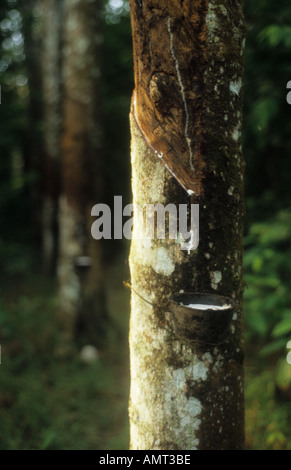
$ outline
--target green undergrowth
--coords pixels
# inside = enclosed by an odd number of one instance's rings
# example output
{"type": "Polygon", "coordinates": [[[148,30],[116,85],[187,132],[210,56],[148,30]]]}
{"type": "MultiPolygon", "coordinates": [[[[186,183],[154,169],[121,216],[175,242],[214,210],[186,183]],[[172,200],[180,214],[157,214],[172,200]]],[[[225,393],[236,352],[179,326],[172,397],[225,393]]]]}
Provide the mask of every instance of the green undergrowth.
{"type": "MultiPolygon", "coordinates": [[[[0,391],[0,450],[7,450],[80,450],[122,450],[128,448],[128,395],[129,381],[127,344],[128,296],[121,287],[117,296],[118,304],[111,313],[113,326],[109,336],[110,340],[106,348],[100,352],[97,361],[88,364],[82,361],[78,349],[74,347],[67,348],[61,341],[56,326],[55,316],[56,308],[56,297],[55,286],[49,281],[31,273],[25,278],[18,275],[16,279],[7,277],[1,282],[0,320],[1,342],[0,391]]],[[[112,281],[108,290],[117,286],[112,281]]]]}
{"type": "MultiPolygon", "coordinates": [[[[278,386],[276,378],[278,374],[277,364],[259,360],[254,349],[252,357],[251,354],[246,362],[245,369],[245,410],[246,450],[291,450],[291,416],[290,395],[284,393],[278,386]]],[[[284,356],[281,361],[285,361],[284,356]]]]}

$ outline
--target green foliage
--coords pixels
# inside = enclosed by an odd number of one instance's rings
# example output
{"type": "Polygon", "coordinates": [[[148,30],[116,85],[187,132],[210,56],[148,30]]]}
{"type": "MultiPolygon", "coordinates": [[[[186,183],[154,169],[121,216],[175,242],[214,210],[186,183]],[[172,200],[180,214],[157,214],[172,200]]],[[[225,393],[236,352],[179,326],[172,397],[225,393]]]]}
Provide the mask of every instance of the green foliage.
{"type": "Polygon", "coordinates": [[[264,42],[268,45],[273,48],[280,45],[287,48],[287,49],[291,49],[291,27],[288,25],[279,25],[273,24],[267,26],[260,31],[258,38],[259,42],[264,42]]]}
{"type": "Polygon", "coordinates": [[[286,342],[291,336],[291,249],[290,241],[291,235],[291,210],[282,210],[270,220],[253,224],[245,240],[245,255],[244,259],[245,269],[245,280],[248,287],[245,292],[245,310],[247,334],[248,340],[257,337],[268,343],[263,350],[269,353],[286,346],[286,342]]]}
{"type": "MultiPolygon", "coordinates": [[[[259,364],[256,357],[256,367],[246,367],[246,391],[245,395],[246,407],[246,449],[255,450],[291,450],[291,414],[290,403],[286,402],[280,403],[276,400],[276,391],[274,377],[274,371],[270,366],[266,367],[266,364],[259,364]]],[[[253,357],[248,360],[254,365],[254,359],[253,357]]]]}
{"type": "Polygon", "coordinates": [[[291,51],[291,30],[290,25],[291,9],[290,2],[286,0],[279,0],[275,2],[268,0],[259,0],[255,2],[249,0],[245,1],[245,11],[248,30],[247,35],[245,59],[244,100],[244,151],[246,162],[247,228],[252,222],[268,218],[270,210],[277,211],[284,207],[288,207],[290,203],[290,190],[289,177],[291,170],[290,156],[291,148],[290,134],[291,130],[290,107],[286,101],[286,86],[291,77],[291,64],[289,59],[291,51]]]}

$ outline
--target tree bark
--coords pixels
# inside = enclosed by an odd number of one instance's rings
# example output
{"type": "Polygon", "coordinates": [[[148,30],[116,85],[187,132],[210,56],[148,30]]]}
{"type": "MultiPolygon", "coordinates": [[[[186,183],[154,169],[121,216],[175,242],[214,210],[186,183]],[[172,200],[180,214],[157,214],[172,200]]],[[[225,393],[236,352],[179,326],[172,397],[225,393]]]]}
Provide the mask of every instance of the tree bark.
{"type": "Polygon", "coordinates": [[[241,147],[243,55],[245,28],[241,1],[218,0],[180,1],[130,0],[134,51],[135,89],[131,111],[132,155],[132,180],[133,202],[143,207],[147,204],[172,204],[199,203],[200,217],[200,237],[198,249],[188,251],[182,250],[179,240],[149,240],[141,236],[136,212],[130,256],[132,299],[130,330],[131,380],[130,409],[131,449],[148,450],[241,449],[244,445],[244,406],[243,351],[242,261],[243,183],[244,164],[241,147]],[[200,292],[231,297],[236,305],[225,340],[217,344],[211,344],[206,333],[196,342],[191,342],[177,334],[171,307],[171,297],[178,292],[200,292]]]}
{"type": "Polygon", "coordinates": [[[105,332],[106,316],[104,297],[102,262],[100,244],[91,237],[91,209],[101,197],[102,178],[101,167],[101,135],[99,91],[100,75],[100,46],[102,39],[100,31],[100,1],[89,1],[81,0],[72,2],[64,0],[64,53],[63,60],[64,82],[64,111],[62,142],[62,191],[59,210],[60,236],[60,256],[58,269],[60,310],[60,321],[68,336],[76,336],[82,342],[100,345],[105,332]]]}

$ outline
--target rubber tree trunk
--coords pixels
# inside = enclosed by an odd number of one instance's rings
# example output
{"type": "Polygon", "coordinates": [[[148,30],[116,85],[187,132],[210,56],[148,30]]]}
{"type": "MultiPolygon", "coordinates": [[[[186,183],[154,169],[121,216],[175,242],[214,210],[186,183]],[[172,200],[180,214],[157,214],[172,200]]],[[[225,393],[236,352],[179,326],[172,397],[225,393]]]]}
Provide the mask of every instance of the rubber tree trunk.
{"type": "Polygon", "coordinates": [[[136,211],[134,215],[134,226],[130,257],[132,296],[130,331],[131,378],[130,409],[131,449],[148,450],[241,449],[244,445],[244,397],[242,328],[243,320],[242,296],[243,292],[242,269],[243,176],[244,164],[241,145],[243,58],[245,28],[241,1],[218,0],[208,1],[171,1],[130,0],[134,50],[135,88],[131,111],[132,155],[132,180],[133,202],[143,207],[147,204],[184,204],[188,202],[199,204],[200,220],[199,248],[182,251],[179,240],[144,239],[141,234],[136,211]],[[218,344],[211,344],[206,332],[198,341],[191,343],[177,334],[170,303],[171,296],[180,292],[199,292],[218,294],[232,298],[236,305],[225,339],[218,344]]]}
{"type": "Polygon", "coordinates": [[[61,56],[62,36],[63,14],[63,0],[44,0],[42,4],[42,21],[43,25],[42,48],[42,79],[43,101],[44,117],[43,115],[44,129],[43,135],[44,145],[43,186],[42,231],[42,243],[43,263],[44,273],[54,276],[57,262],[58,248],[58,200],[60,188],[60,148],[61,126],[61,101],[62,79],[61,56]]]}
{"type": "Polygon", "coordinates": [[[101,2],[97,0],[89,2],[85,0],[74,1],[64,0],[64,48],[63,63],[64,85],[62,152],[62,190],[59,207],[60,241],[60,255],[58,269],[60,309],[60,321],[68,337],[76,336],[80,342],[100,345],[104,336],[106,324],[106,312],[104,300],[103,275],[100,243],[91,237],[91,209],[102,196],[101,148],[100,95],[100,45],[102,41],[100,30],[100,12],[101,2]]]}

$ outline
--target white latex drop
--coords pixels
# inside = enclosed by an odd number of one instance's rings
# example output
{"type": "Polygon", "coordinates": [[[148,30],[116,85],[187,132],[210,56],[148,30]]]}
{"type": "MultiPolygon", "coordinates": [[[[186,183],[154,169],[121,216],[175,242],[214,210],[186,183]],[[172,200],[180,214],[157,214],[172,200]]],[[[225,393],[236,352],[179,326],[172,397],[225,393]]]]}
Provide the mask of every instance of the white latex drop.
{"type": "MultiPolygon", "coordinates": [[[[215,305],[197,304],[187,304],[186,307],[195,309],[204,310],[225,310],[231,308],[231,305],[225,304],[221,306],[215,305]]],[[[183,305],[185,304],[180,304],[183,305]]]]}

